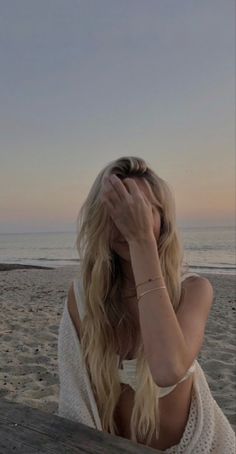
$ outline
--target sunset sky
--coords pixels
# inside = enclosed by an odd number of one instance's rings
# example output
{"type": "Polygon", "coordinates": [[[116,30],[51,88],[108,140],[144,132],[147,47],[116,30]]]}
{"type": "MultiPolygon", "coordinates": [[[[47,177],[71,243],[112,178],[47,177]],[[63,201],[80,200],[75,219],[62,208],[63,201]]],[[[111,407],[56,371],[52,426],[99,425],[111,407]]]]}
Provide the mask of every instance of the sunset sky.
{"type": "Polygon", "coordinates": [[[1,60],[0,83],[0,233],[62,231],[74,231],[78,211],[99,171],[109,162],[124,155],[141,156],[174,189],[178,224],[182,226],[235,225],[235,4],[234,0],[208,0],[204,1],[174,0],[39,0],[0,0],[0,56],[1,60]]]}

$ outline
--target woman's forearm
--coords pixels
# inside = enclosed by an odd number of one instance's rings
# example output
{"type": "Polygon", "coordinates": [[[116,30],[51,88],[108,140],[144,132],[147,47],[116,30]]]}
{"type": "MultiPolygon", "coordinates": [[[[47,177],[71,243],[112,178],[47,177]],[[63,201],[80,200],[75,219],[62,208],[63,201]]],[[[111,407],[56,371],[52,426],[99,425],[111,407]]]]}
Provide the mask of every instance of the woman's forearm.
{"type": "MultiPolygon", "coordinates": [[[[176,383],[181,377],[184,372],[184,364],[186,363],[187,351],[184,337],[177,319],[166,288],[150,292],[141,297],[138,303],[141,334],[143,339],[145,355],[149,364],[150,370],[156,383],[161,386],[170,386],[176,383]]],[[[146,290],[156,287],[160,287],[165,285],[160,263],[156,242],[154,235],[141,242],[133,241],[129,242],[129,247],[132,266],[136,285],[153,278],[160,277],[160,279],[138,286],[137,293],[138,296],[146,290]]]]}

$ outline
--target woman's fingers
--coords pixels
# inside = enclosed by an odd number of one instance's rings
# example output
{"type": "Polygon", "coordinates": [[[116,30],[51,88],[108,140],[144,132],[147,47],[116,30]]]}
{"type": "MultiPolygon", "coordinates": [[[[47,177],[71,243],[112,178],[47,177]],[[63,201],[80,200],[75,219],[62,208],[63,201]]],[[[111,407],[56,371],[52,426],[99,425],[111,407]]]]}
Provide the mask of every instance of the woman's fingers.
{"type": "Polygon", "coordinates": [[[128,188],[129,193],[134,197],[136,197],[140,196],[140,192],[139,188],[134,179],[130,178],[127,178],[124,180],[128,188]]]}
{"type": "Polygon", "coordinates": [[[112,174],[110,178],[110,181],[114,189],[119,196],[120,198],[120,200],[124,200],[124,198],[128,199],[130,195],[126,188],[127,180],[128,179],[121,181],[121,179],[114,174],[112,174]]]}
{"type": "Polygon", "coordinates": [[[117,193],[116,193],[110,180],[109,179],[104,182],[103,191],[102,189],[101,199],[107,201],[112,202],[114,205],[120,202],[120,199],[117,193]]]}
{"type": "Polygon", "coordinates": [[[126,186],[117,176],[113,174],[111,177],[106,180],[104,184],[104,188],[103,192],[106,198],[110,198],[109,199],[114,205],[115,206],[119,203],[125,199],[127,200],[127,199],[130,195],[126,188],[126,186]]]}
{"type": "Polygon", "coordinates": [[[112,203],[114,207],[118,205],[117,204],[125,199],[129,201],[132,196],[134,198],[142,196],[146,201],[151,203],[156,201],[155,197],[149,184],[145,178],[143,180],[148,191],[148,197],[145,193],[141,194],[139,188],[134,179],[130,178],[126,178],[122,180],[113,173],[109,178],[104,178],[104,188],[103,190],[104,198],[108,200],[112,203]]]}

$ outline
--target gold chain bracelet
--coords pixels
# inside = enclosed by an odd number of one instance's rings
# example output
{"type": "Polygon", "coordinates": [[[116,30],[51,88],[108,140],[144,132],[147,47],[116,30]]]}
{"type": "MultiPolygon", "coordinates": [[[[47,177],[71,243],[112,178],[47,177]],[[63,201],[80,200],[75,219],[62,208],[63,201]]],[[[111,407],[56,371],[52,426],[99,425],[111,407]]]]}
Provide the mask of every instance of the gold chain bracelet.
{"type": "Polygon", "coordinates": [[[154,290],[163,289],[161,288],[166,288],[166,286],[162,286],[160,287],[156,287],[152,289],[150,289],[140,294],[138,298],[138,302],[139,302],[140,298],[146,294],[154,290]]]}
{"type": "Polygon", "coordinates": [[[136,288],[141,285],[145,284],[145,283],[154,281],[158,279],[159,279],[163,278],[161,276],[153,279],[149,278],[149,279],[137,285],[136,284],[136,288]]]}

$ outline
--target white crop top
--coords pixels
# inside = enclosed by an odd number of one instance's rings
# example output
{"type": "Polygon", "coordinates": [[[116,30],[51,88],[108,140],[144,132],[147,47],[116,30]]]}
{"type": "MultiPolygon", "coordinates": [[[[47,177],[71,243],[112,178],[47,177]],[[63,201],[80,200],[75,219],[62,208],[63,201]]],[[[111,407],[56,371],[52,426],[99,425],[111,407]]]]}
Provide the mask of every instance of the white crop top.
{"type": "MultiPolygon", "coordinates": [[[[136,370],[137,360],[135,357],[134,359],[128,360],[123,360],[122,363],[123,369],[122,369],[118,367],[119,376],[120,378],[120,382],[124,383],[125,384],[129,384],[136,392],[137,388],[137,383],[136,370]]],[[[193,363],[190,367],[184,377],[180,380],[174,385],[166,387],[162,387],[158,386],[160,388],[160,392],[159,397],[163,397],[170,393],[177,385],[178,384],[185,380],[194,372],[195,368],[195,359],[193,363]]],[[[117,355],[117,366],[119,366],[119,355],[117,355]]]]}

